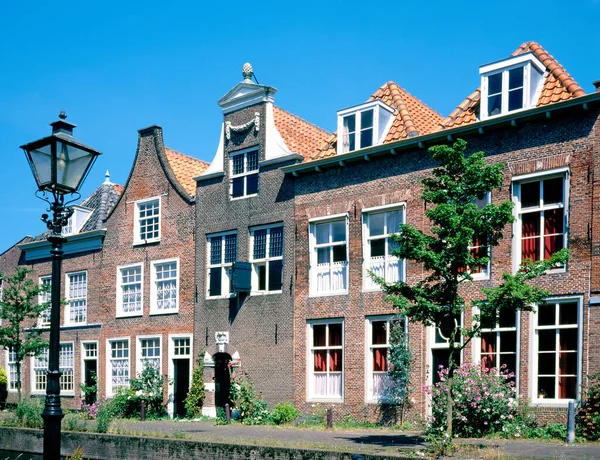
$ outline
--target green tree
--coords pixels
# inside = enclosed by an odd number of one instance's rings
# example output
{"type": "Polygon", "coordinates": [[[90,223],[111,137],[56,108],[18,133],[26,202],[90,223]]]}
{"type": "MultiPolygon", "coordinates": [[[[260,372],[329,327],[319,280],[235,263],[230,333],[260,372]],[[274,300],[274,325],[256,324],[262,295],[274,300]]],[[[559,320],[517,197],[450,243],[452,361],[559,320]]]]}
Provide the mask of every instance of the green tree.
{"type": "Polygon", "coordinates": [[[38,318],[43,311],[50,306],[49,303],[38,303],[38,296],[48,289],[48,285],[36,283],[28,276],[32,270],[17,266],[13,275],[8,277],[0,275],[3,279],[3,297],[0,303],[0,320],[2,320],[2,327],[0,327],[0,346],[15,353],[16,357],[15,362],[16,366],[18,401],[21,402],[21,365],[26,356],[36,356],[48,347],[48,342],[41,339],[41,330],[35,329],[38,318]]]}
{"type": "Polygon", "coordinates": [[[542,302],[549,292],[527,283],[559,264],[565,264],[568,257],[568,250],[559,251],[548,260],[533,262],[527,259],[516,274],[504,273],[498,286],[482,289],[482,298],[470,304],[461,295],[460,285],[472,280],[470,273],[488,264],[489,255],[474,254],[470,248],[474,241],[483,242],[489,248],[498,245],[506,225],[514,221],[512,213],[513,204],[509,201],[496,204],[489,203],[480,209],[475,203],[489,192],[501,187],[503,164],[486,164],[483,151],[466,155],[466,141],[458,139],[453,145],[441,145],[430,148],[429,152],[438,165],[432,172],[432,176],[423,180],[424,189],[422,197],[428,208],[425,213],[432,226],[427,233],[407,224],[400,225],[399,233],[393,237],[399,246],[393,253],[400,258],[422,263],[425,273],[421,280],[413,284],[402,282],[387,284],[383,278],[374,277],[398,311],[412,321],[439,328],[449,340],[449,389],[447,401],[447,433],[452,439],[452,374],[457,365],[460,350],[468,344],[471,338],[480,334],[479,315],[474,315],[472,325],[466,328],[454,319],[473,306],[479,307],[481,314],[494,321],[503,307],[530,311],[534,303],[542,302]]]}

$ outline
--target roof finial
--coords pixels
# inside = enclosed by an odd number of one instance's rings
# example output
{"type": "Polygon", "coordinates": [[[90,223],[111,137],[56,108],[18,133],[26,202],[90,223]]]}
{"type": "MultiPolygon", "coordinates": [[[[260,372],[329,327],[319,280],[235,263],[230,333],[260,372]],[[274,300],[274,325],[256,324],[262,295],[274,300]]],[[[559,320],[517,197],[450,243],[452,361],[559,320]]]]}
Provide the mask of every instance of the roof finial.
{"type": "Polygon", "coordinates": [[[107,171],[106,169],[105,178],[104,184],[108,184],[112,183],[110,181],[110,174],[108,170],[107,171]]]}
{"type": "Polygon", "coordinates": [[[60,110],[62,111],[58,115],[61,120],[65,120],[67,117],[67,116],[64,110],[60,110]]]}
{"type": "Polygon", "coordinates": [[[243,66],[242,70],[242,74],[245,82],[252,83],[252,78],[254,74],[253,71],[252,65],[249,63],[245,63],[243,66]]]}

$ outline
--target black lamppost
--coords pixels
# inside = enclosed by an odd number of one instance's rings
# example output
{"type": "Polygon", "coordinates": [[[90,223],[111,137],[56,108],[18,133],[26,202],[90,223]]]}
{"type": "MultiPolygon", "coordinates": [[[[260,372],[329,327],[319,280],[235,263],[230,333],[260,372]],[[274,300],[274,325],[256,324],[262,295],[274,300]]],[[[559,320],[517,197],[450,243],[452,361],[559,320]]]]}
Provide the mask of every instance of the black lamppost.
{"type": "Polygon", "coordinates": [[[51,232],[47,239],[52,245],[51,254],[52,264],[49,359],[45,405],[42,415],[44,422],[44,460],[60,460],[61,422],[64,415],[61,408],[60,397],[60,379],[61,373],[59,369],[61,268],[63,254],[62,245],[66,240],[61,233],[73,211],[68,205],[80,197],[78,191],[97,156],[101,153],[75,139],[72,135],[75,125],[66,121],[66,114],[62,111],[58,120],[52,123],[52,135],[22,146],[38,186],[37,196],[48,203],[51,216],[43,213],[42,218],[51,232]],[[74,200],[65,202],[66,194],[77,194],[74,200]]]}

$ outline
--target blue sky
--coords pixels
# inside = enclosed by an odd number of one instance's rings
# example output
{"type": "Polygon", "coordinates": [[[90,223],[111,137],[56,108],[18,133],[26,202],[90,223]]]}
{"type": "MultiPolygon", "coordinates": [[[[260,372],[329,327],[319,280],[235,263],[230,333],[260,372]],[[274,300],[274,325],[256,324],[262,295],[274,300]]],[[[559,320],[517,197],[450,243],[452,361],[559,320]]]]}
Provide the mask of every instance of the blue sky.
{"type": "Polygon", "coordinates": [[[76,124],[75,137],[103,152],[84,184],[81,195],[86,196],[102,182],[107,168],[114,183],[125,183],[135,154],[138,129],[154,124],[163,126],[166,146],[210,162],[217,147],[222,116],[216,101],[240,80],[242,63],[250,62],[260,83],[277,87],[276,104],[330,131],[335,129],[337,110],[365,101],[382,83],[392,80],[445,116],[479,85],[478,66],[509,56],[523,41],[536,40],[566,68],[587,93],[595,91],[591,82],[600,78],[600,0],[559,1],[351,2],[286,2],[110,1],[99,2],[9,2],[2,8],[0,50],[0,147],[4,161],[0,173],[0,214],[4,217],[0,238],[0,253],[25,236],[45,230],[38,217],[45,211],[44,203],[34,197],[35,185],[20,145],[47,135],[60,110],[65,110],[70,121],[76,124]]]}

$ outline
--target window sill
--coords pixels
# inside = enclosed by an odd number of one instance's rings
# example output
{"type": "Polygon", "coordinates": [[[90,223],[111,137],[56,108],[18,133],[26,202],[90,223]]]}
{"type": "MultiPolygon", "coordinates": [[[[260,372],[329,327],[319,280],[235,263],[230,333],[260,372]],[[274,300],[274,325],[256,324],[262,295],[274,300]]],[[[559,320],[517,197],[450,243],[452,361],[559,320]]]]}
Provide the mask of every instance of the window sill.
{"type": "Polygon", "coordinates": [[[316,403],[343,403],[343,398],[330,398],[316,397],[312,397],[308,399],[307,398],[307,402],[316,403]]]}
{"type": "Polygon", "coordinates": [[[284,292],[281,290],[277,290],[279,291],[252,291],[250,292],[250,296],[264,296],[276,294],[281,294],[284,292]]]}
{"type": "Polygon", "coordinates": [[[143,316],[143,312],[138,312],[134,313],[117,313],[116,316],[117,319],[122,318],[141,317],[143,316]]]}
{"type": "Polygon", "coordinates": [[[567,408],[570,401],[575,401],[576,404],[578,401],[577,399],[573,400],[574,399],[532,399],[529,405],[530,407],[551,408],[567,408]]]}
{"type": "Polygon", "coordinates": [[[138,241],[134,241],[133,244],[134,247],[138,246],[142,246],[155,243],[159,243],[161,240],[161,238],[155,238],[157,239],[144,240],[138,241]]]}
{"type": "Polygon", "coordinates": [[[382,292],[382,291],[381,287],[371,287],[367,288],[363,287],[362,292],[368,293],[369,292],[382,292]]]}
{"type": "Polygon", "coordinates": [[[221,296],[217,296],[205,297],[205,300],[218,300],[234,298],[236,297],[235,294],[228,294],[230,295],[221,296]]]}
{"type": "Polygon", "coordinates": [[[153,316],[166,315],[175,314],[179,313],[179,309],[178,308],[176,309],[165,311],[161,311],[151,310],[149,313],[149,315],[153,316]]]}
{"type": "Polygon", "coordinates": [[[348,295],[348,291],[346,290],[344,291],[325,292],[323,293],[311,293],[309,294],[309,298],[327,297],[334,296],[344,295],[348,295]]]}
{"type": "Polygon", "coordinates": [[[258,193],[255,194],[247,195],[239,197],[235,197],[235,198],[230,196],[230,201],[234,201],[241,200],[258,196],[258,193]]]}
{"type": "MultiPolygon", "coordinates": [[[[86,322],[79,322],[77,323],[65,323],[61,326],[64,327],[74,327],[85,326],[89,324],[86,322]]],[[[49,329],[48,327],[47,329],[49,329]]]]}

